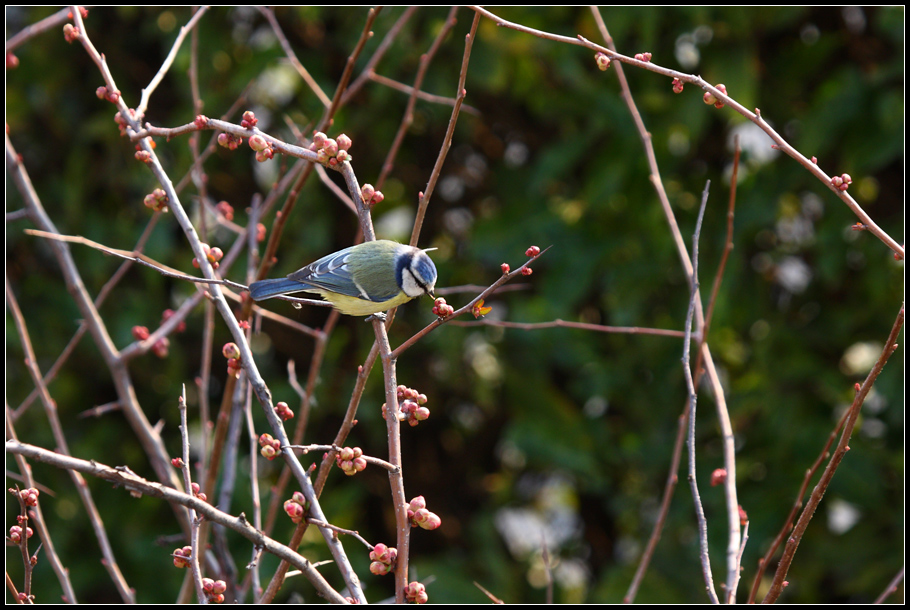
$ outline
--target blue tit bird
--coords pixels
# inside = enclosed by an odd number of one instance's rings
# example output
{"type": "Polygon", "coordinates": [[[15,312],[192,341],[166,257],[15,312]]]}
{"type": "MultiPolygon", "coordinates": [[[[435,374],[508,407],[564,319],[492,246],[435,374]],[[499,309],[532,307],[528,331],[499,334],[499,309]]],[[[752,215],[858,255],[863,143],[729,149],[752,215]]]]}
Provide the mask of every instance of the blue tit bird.
{"type": "Polygon", "coordinates": [[[433,291],[437,277],[437,271],[433,262],[424,250],[387,240],[376,240],[362,243],[328,255],[281,279],[269,279],[253,282],[249,288],[250,295],[256,301],[297,292],[307,292],[319,294],[343,314],[358,316],[379,314],[425,294],[435,298],[433,291]]]}

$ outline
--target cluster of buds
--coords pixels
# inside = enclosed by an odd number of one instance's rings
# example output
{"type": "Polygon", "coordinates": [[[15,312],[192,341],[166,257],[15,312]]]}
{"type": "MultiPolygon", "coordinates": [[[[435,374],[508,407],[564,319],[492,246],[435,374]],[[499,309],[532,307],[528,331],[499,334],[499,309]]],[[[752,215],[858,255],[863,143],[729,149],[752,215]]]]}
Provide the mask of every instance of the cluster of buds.
{"type": "Polygon", "coordinates": [[[303,520],[309,507],[309,505],[301,491],[297,491],[292,494],[292,499],[285,501],[283,507],[285,512],[291,519],[293,523],[298,524],[303,520]]]}
{"type": "Polygon", "coordinates": [[[144,163],[151,163],[151,152],[141,149],[139,145],[137,145],[136,150],[134,154],[135,159],[144,163]]]}
{"type": "Polygon", "coordinates": [[[257,229],[256,238],[257,242],[261,242],[264,241],[267,234],[266,226],[262,223],[257,223],[256,231],[257,229]]]}
{"type": "Polygon", "coordinates": [[[236,150],[243,142],[243,138],[235,135],[223,132],[217,136],[217,143],[221,146],[229,150],[236,150]]]}
{"type": "MultiPolygon", "coordinates": [[[[415,389],[409,388],[400,384],[397,388],[397,394],[400,409],[399,420],[404,422],[406,419],[411,426],[416,426],[419,422],[428,419],[430,412],[428,408],[424,406],[427,402],[427,398],[425,394],[418,393],[415,389]]],[[[383,418],[387,418],[387,407],[385,403],[382,406],[382,412],[383,418]]]]}
{"type": "Polygon", "coordinates": [[[447,304],[445,298],[440,297],[435,299],[434,304],[432,311],[437,317],[441,318],[445,318],[454,314],[454,308],[450,305],[447,304]]]}
{"type": "Polygon", "coordinates": [[[156,356],[162,359],[167,357],[169,352],[169,346],[170,342],[168,337],[162,337],[153,344],[151,349],[156,356]]]}
{"type": "Polygon", "coordinates": [[[674,78],[672,82],[672,88],[674,93],[678,94],[682,92],[684,84],[678,78],[674,78]]]}
{"type": "Polygon", "coordinates": [[[186,546],[176,549],[172,552],[174,566],[181,569],[190,567],[190,559],[192,555],[192,546],[186,546]]]}
{"type": "Polygon", "coordinates": [[[26,506],[32,507],[37,506],[38,502],[39,490],[35,488],[26,488],[28,489],[23,489],[18,492],[21,499],[22,499],[26,506]]]}
{"type": "Polygon", "coordinates": [[[475,318],[479,318],[484,316],[492,311],[492,307],[488,306],[484,307],[484,300],[480,299],[477,303],[474,304],[472,308],[472,312],[475,318]]]}
{"type": "Polygon", "coordinates": [[[238,379],[242,367],[241,358],[241,353],[238,346],[232,342],[228,342],[223,347],[222,352],[227,361],[227,370],[228,374],[238,379]]]}
{"type": "Polygon", "coordinates": [[[181,457],[174,457],[171,461],[171,465],[174,467],[179,469],[183,468],[185,464],[181,457]]]}
{"type": "Polygon", "coordinates": [[[191,488],[193,496],[203,502],[207,501],[207,495],[203,492],[201,490],[199,483],[195,482],[191,482],[191,488]]]}
{"type": "Polygon", "coordinates": [[[79,38],[80,34],[79,29],[71,24],[69,23],[64,25],[63,30],[65,41],[71,44],[79,38]]]}
{"type": "MultiPolygon", "coordinates": [[[[202,251],[205,252],[205,260],[212,264],[212,269],[218,269],[218,263],[224,256],[224,252],[218,246],[212,247],[204,243],[202,246],[202,251]]],[[[193,261],[193,265],[197,270],[199,267],[199,261],[194,258],[193,261]]]]}
{"type": "Polygon", "coordinates": [[[199,114],[195,117],[193,122],[195,127],[199,130],[205,129],[208,125],[209,119],[204,115],[199,114]]]}
{"type": "Polygon", "coordinates": [[[273,158],[275,153],[271,145],[263,136],[256,134],[249,138],[249,145],[256,153],[255,159],[259,162],[263,162],[273,158]]]}
{"type": "Polygon", "coordinates": [[[363,450],[359,447],[344,447],[336,454],[336,465],[348,476],[352,476],[358,472],[363,471],[368,464],[363,456],[363,450]]]}
{"type": "MultiPolygon", "coordinates": [[[[718,100],[711,92],[706,92],[703,97],[704,104],[712,104],[719,109],[724,107],[723,102],[718,100]]],[[[726,95],[727,91],[725,85],[721,84],[714,85],[717,90],[726,95]]]]}
{"type": "Polygon", "coordinates": [[[371,573],[381,576],[385,575],[394,569],[397,558],[397,549],[393,547],[389,547],[383,543],[379,543],[373,547],[369,555],[371,560],[370,569],[371,573]]]}
{"type": "MultiPolygon", "coordinates": [[[[18,544],[22,541],[23,529],[20,525],[14,525],[10,527],[9,534],[9,538],[13,544],[18,544]]],[[[33,537],[34,532],[31,527],[25,527],[24,532],[26,539],[33,537]]]]}
{"type": "Polygon", "coordinates": [[[150,194],[146,195],[143,202],[145,206],[155,211],[164,212],[168,211],[168,204],[169,200],[164,190],[160,188],[156,188],[150,194]]]}
{"type": "Polygon", "coordinates": [[[406,600],[410,603],[422,604],[428,602],[428,596],[425,590],[425,586],[417,581],[412,581],[407,586],[405,592],[406,600]]]}
{"type": "MultiPolygon", "coordinates": [[[[534,244],[527,249],[525,253],[527,257],[531,258],[535,258],[539,255],[541,251],[539,247],[534,244]]],[[[531,275],[533,272],[533,268],[526,266],[521,269],[521,274],[527,276],[531,275]]]]}
{"type": "Polygon", "coordinates": [[[223,216],[225,220],[229,221],[233,221],[234,215],[234,210],[232,206],[226,201],[220,201],[215,207],[216,211],[223,216]]]}
{"type": "Polygon", "coordinates": [[[344,134],[340,135],[336,139],[328,138],[323,132],[316,132],[309,149],[317,153],[317,161],[323,165],[334,168],[341,163],[352,160],[352,156],[348,152],[352,144],[351,138],[344,134]]]}
{"type": "Polygon", "coordinates": [[[209,602],[214,603],[223,603],[225,599],[224,593],[227,588],[225,581],[221,580],[214,580],[210,578],[202,578],[202,588],[209,602]]]}
{"type": "Polygon", "coordinates": [[[644,53],[638,53],[634,55],[634,59],[644,62],[650,62],[652,57],[652,55],[649,51],[644,53]]]}
{"type": "MultiPolygon", "coordinates": [[[[165,309],[162,314],[162,324],[175,315],[175,311],[171,309],[165,309]]],[[[185,321],[180,321],[175,328],[175,332],[184,332],[186,329],[186,325],[185,321]]]]}
{"type": "Polygon", "coordinates": [[[831,183],[835,188],[839,190],[844,191],[848,190],[849,186],[852,182],[852,178],[849,174],[845,173],[840,176],[835,176],[831,179],[831,183]]]}
{"type": "Polygon", "coordinates": [[[713,471],[711,477],[710,482],[711,486],[715,486],[720,485],[725,483],[727,478],[727,473],[726,469],[722,468],[718,468],[713,471]]]}
{"type": "Polygon", "coordinates": [[[101,86],[96,89],[96,95],[99,99],[106,100],[112,103],[116,103],[120,97],[120,91],[113,91],[109,90],[107,86],[101,86]]]}
{"type": "Polygon", "coordinates": [[[420,527],[426,530],[434,530],[441,526],[441,520],[439,516],[432,512],[426,509],[426,502],[424,496],[417,496],[410,501],[407,511],[409,521],[412,527],[420,527]]]}
{"type": "Polygon", "coordinates": [[[275,407],[276,414],[284,421],[288,421],[294,417],[294,413],[289,407],[287,403],[282,401],[277,403],[275,407]]]}
{"type": "Polygon", "coordinates": [[[370,184],[364,184],[361,188],[361,196],[364,204],[371,208],[385,199],[382,192],[377,190],[370,184]]]}
{"type": "Polygon", "coordinates": [[[248,110],[243,113],[241,122],[240,124],[242,128],[247,129],[252,129],[258,124],[258,120],[255,116],[254,112],[248,110]]]}
{"type": "Polygon", "coordinates": [[[258,441],[261,447],[260,454],[270,461],[275,459],[279,455],[281,448],[280,440],[273,438],[269,433],[264,433],[259,437],[258,441]]]}
{"type": "Polygon", "coordinates": [[[404,385],[398,385],[396,391],[399,401],[411,399],[421,405],[426,404],[427,400],[426,395],[419,393],[416,389],[410,388],[404,385]]]}
{"type": "Polygon", "coordinates": [[[594,57],[599,70],[606,71],[610,67],[611,61],[609,57],[603,52],[597,52],[594,57]]]}

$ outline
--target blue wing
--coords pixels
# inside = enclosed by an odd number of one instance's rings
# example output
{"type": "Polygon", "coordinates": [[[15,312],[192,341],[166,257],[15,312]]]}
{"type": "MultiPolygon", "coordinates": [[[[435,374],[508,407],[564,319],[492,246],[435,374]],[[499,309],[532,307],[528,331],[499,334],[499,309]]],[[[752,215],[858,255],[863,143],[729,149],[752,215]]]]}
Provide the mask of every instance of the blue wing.
{"type": "Polygon", "coordinates": [[[356,247],[352,246],[326,256],[287,276],[287,280],[307,285],[311,287],[353,297],[372,301],[377,299],[372,298],[356,283],[350,264],[351,251],[356,247]]]}

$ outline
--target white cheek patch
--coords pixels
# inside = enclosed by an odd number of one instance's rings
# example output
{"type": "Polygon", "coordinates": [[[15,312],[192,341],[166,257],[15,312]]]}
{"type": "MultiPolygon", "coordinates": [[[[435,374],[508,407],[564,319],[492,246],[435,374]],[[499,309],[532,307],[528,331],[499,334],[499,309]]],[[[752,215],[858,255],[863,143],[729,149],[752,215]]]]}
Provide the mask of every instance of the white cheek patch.
{"type": "Polygon", "coordinates": [[[408,268],[403,271],[402,278],[402,289],[404,293],[413,298],[422,295],[425,291],[423,287],[416,278],[412,270],[408,268]]]}

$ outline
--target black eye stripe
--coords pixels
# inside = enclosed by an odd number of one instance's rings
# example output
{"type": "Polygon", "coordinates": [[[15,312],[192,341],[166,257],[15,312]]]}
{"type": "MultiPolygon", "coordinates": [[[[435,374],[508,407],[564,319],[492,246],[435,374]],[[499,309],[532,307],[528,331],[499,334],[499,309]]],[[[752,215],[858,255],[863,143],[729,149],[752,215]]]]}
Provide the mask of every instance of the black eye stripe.
{"type": "Polygon", "coordinates": [[[420,288],[426,293],[426,284],[420,280],[410,267],[405,270],[411,275],[411,276],[420,288]]]}

